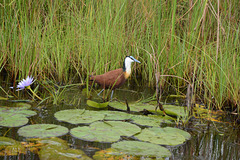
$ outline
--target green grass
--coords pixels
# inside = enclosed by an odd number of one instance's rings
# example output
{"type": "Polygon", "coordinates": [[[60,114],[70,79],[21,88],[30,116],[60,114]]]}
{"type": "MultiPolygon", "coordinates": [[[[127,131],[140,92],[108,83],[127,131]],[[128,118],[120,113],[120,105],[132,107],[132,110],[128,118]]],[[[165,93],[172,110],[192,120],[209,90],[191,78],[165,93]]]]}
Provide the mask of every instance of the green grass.
{"type": "Polygon", "coordinates": [[[193,87],[194,96],[203,102],[221,108],[229,104],[234,107],[240,106],[240,87],[239,24],[239,5],[237,0],[220,2],[220,10],[218,19],[218,5],[209,1],[166,1],[160,0],[140,1],[128,0],[102,1],[98,0],[80,1],[76,0],[62,1],[37,0],[28,2],[23,0],[15,1],[4,0],[0,5],[0,72],[6,71],[13,80],[21,79],[31,74],[39,80],[51,79],[55,83],[71,84],[79,82],[84,83],[89,74],[101,74],[110,70],[122,67],[123,60],[126,55],[131,55],[140,60],[141,64],[134,65],[132,79],[136,73],[141,74],[142,82],[147,83],[151,86],[155,86],[156,79],[154,74],[167,75],[160,77],[160,85],[167,89],[169,85],[175,87],[177,91],[181,88],[186,88],[189,81],[193,87]],[[218,28],[218,21],[221,26],[218,28]]]}

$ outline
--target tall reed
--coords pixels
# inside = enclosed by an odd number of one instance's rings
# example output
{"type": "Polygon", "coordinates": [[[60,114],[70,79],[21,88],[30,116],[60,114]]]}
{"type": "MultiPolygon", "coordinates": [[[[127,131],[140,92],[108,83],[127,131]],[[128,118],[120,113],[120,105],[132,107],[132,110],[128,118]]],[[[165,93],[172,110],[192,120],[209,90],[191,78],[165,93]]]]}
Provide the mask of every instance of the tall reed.
{"type": "Polygon", "coordinates": [[[98,0],[80,1],[76,0],[62,1],[44,0],[26,1],[22,0],[14,1],[4,0],[0,5],[0,17],[1,21],[0,32],[0,45],[1,49],[0,62],[0,71],[5,70],[14,79],[23,78],[30,74],[41,79],[49,78],[56,82],[65,84],[79,82],[85,83],[89,74],[100,74],[122,66],[123,59],[127,55],[132,55],[144,63],[135,65],[133,71],[141,75],[142,81],[154,87],[155,81],[155,74],[157,71],[161,75],[160,86],[172,85],[178,91],[182,88],[187,88],[188,82],[192,85],[195,96],[203,102],[208,103],[220,108],[227,104],[240,105],[240,75],[239,36],[239,5],[237,0],[229,1],[222,1],[216,4],[206,0],[196,1],[177,1],[151,0],[147,1],[119,0],[102,1],[98,0]]]}

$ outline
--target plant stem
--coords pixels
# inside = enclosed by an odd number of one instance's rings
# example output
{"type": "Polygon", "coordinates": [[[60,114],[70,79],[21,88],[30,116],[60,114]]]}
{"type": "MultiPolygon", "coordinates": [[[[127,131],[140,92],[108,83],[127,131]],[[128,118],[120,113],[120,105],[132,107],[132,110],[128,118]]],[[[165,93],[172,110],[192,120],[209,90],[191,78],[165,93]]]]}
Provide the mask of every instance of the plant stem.
{"type": "Polygon", "coordinates": [[[42,98],[41,98],[32,90],[30,86],[25,87],[30,90],[33,94],[35,96],[40,100],[42,101],[42,98]]]}

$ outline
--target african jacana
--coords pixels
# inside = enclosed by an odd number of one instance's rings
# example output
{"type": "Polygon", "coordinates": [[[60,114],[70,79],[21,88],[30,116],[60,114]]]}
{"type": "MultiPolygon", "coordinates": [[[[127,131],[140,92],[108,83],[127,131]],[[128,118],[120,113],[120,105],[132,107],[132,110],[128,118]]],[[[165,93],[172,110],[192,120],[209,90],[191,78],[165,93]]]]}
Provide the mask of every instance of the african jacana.
{"type": "Polygon", "coordinates": [[[99,95],[106,89],[112,89],[111,98],[112,100],[113,93],[116,88],[118,88],[124,84],[124,83],[130,75],[131,73],[131,63],[134,62],[142,63],[134,58],[135,57],[130,56],[126,56],[125,61],[124,59],[123,67],[118,69],[107,72],[101,75],[91,76],[90,77],[90,81],[93,81],[98,84],[103,88],[98,94],[99,95]]]}

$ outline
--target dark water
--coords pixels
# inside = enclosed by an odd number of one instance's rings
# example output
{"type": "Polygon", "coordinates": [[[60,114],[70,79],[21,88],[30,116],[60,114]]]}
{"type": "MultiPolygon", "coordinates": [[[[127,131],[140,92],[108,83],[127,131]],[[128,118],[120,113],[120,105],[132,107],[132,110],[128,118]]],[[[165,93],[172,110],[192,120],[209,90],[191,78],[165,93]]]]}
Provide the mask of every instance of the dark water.
{"type": "MultiPolygon", "coordinates": [[[[239,129],[230,115],[222,116],[223,122],[213,122],[202,119],[191,118],[189,122],[184,126],[180,124],[176,126],[187,131],[191,134],[191,139],[187,141],[183,144],[178,146],[165,146],[172,152],[172,156],[165,159],[181,159],[192,160],[190,159],[202,160],[221,159],[225,160],[231,159],[236,160],[240,160],[240,131],[239,129]]],[[[82,91],[78,86],[69,90],[65,90],[63,96],[59,98],[59,105],[46,104],[38,105],[34,103],[31,103],[32,109],[38,113],[37,115],[30,118],[29,124],[38,124],[42,123],[59,124],[70,129],[77,126],[57,121],[53,116],[55,112],[62,110],[76,108],[85,109],[93,109],[86,105],[87,98],[85,93],[82,93],[82,91]]],[[[125,85],[122,90],[118,90],[114,93],[114,97],[124,101],[126,98],[129,102],[147,98],[153,96],[154,90],[147,88],[136,88],[125,85]]],[[[83,141],[72,137],[68,134],[59,138],[61,138],[68,141],[72,148],[82,149],[88,156],[92,157],[97,150],[93,148],[105,149],[110,147],[112,144],[104,143],[95,143],[83,141]]],[[[0,127],[0,136],[10,137],[19,141],[25,141],[25,138],[18,136],[17,132],[20,127],[12,128],[0,127]]],[[[0,157],[0,159],[39,159],[37,155],[30,152],[26,155],[22,155],[6,157],[0,157]]],[[[11,105],[10,102],[0,101],[1,105],[11,105]]],[[[92,99],[94,100],[101,101],[94,93],[92,99]]],[[[22,98],[27,96],[29,98],[27,94],[21,93],[22,98]]],[[[167,124],[163,124],[165,127],[167,124]]]]}

